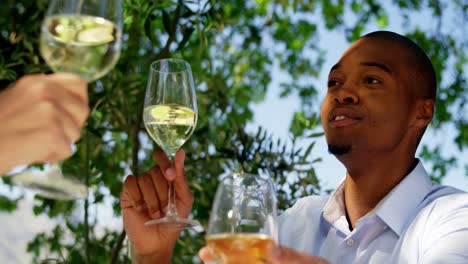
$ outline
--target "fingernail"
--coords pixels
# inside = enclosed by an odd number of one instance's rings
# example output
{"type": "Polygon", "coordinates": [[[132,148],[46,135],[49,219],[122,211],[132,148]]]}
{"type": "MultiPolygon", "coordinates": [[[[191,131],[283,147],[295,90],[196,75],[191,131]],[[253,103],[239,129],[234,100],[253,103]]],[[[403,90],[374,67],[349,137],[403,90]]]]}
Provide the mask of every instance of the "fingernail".
{"type": "Polygon", "coordinates": [[[166,171],[166,177],[168,180],[172,180],[175,179],[176,174],[174,169],[171,167],[170,169],[169,167],[166,171]]]}
{"type": "Polygon", "coordinates": [[[161,217],[161,213],[158,209],[158,211],[154,212],[151,214],[152,218],[160,218],[161,217]]]}

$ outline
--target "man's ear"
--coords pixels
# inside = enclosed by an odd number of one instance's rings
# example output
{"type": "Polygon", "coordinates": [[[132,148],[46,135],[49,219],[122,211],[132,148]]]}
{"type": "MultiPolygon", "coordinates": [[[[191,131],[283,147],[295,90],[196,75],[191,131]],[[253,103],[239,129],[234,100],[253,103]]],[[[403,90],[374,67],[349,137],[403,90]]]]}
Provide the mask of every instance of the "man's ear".
{"type": "Polygon", "coordinates": [[[427,127],[432,120],[434,113],[434,100],[430,99],[418,99],[416,103],[416,115],[413,124],[417,127],[427,127]]]}

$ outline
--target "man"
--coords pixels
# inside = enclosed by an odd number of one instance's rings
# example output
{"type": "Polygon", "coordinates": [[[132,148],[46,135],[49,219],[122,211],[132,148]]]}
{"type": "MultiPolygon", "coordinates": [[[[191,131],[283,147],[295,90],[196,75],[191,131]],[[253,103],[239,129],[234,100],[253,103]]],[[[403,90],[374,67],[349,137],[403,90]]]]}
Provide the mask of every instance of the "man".
{"type": "MultiPolygon", "coordinates": [[[[409,39],[392,32],[380,31],[371,33],[361,38],[348,49],[329,73],[328,90],[321,109],[321,118],[330,152],[345,165],[347,172],[343,182],[330,197],[314,196],[302,198],[280,217],[280,242],[284,247],[271,250],[267,263],[468,263],[468,195],[454,188],[441,186],[432,183],[420,161],[414,155],[423,134],[433,117],[436,92],[436,82],[433,66],[423,51],[409,39]]],[[[165,203],[164,199],[157,200],[164,192],[165,179],[172,180],[176,183],[181,215],[188,215],[193,199],[186,186],[183,167],[183,152],[177,155],[175,170],[169,167],[162,154],[156,153],[155,159],[160,165],[140,178],[129,177],[125,183],[122,200],[125,227],[132,242],[135,263],[169,263],[178,233],[143,227],[144,218],[159,218],[165,203]],[[146,212],[145,204],[151,215],[146,212]]],[[[199,254],[205,262],[213,259],[205,247],[199,254]]]]}
{"type": "Polygon", "coordinates": [[[62,73],[46,75],[42,74],[24,76],[0,93],[0,123],[2,127],[0,131],[0,177],[18,165],[26,165],[36,162],[47,162],[65,159],[72,154],[71,146],[80,136],[80,131],[89,113],[87,83],[84,79],[75,75],[62,73]]]}

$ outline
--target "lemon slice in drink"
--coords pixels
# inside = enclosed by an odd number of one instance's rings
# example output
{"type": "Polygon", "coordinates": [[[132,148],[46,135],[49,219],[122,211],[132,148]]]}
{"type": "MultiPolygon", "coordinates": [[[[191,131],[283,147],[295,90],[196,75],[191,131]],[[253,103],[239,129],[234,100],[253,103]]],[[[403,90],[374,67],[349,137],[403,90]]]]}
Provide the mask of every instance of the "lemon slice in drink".
{"type": "Polygon", "coordinates": [[[114,39],[113,31],[114,31],[113,27],[108,25],[96,25],[95,27],[91,27],[80,31],[77,36],[77,40],[81,43],[93,44],[102,43],[107,43],[113,41],[114,39]]]}
{"type": "Polygon", "coordinates": [[[51,22],[52,25],[51,32],[54,36],[62,41],[66,42],[70,42],[74,40],[76,34],[76,30],[74,26],[66,23],[62,23],[61,19],[56,19],[51,22]]]}
{"type": "Polygon", "coordinates": [[[190,126],[194,124],[196,118],[196,114],[192,109],[185,107],[177,105],[158,105],[156,106],[150,106],[147,110],[155,121],[156,123],[161,124],[182,125],[186,125],[190,126]]]}

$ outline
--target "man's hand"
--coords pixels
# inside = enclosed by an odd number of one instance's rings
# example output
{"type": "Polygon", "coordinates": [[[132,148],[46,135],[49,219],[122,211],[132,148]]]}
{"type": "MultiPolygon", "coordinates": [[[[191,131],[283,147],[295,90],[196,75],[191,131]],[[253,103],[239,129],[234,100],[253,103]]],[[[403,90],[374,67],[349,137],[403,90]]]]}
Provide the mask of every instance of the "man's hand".
{"type": "Polygon", "coordinates": [[[8,88],[0,93],[0,123],[2,127],[0,131],[0,176],[19,165],[26,165],[37,162],[47,162],[65,159],[72,154],[71,144],[79,139],[81,128],[86,120],[89,113],[87,83],[84,79],[75,75],[62,73],[46,75],[42,74],[24,76],[8,88]]]}
{"type": "MultiPolygon", "coordinates": [[[[272,264],[328,264],[327,260],[317,257],[308,255],[304,253],[293,250],[289,248],[280,246],[276,246],[269,249],[267,253],[267,262],[265,263],[272,264]]],[[[208,247],[203,247],[199,252],[199,256],[202,261],[206,262],[210,262],[215,261],[208,247]]]]}
{"type": "Polygon", "coordinates": [[[170,263],[174,246],[180,234],[181,229],[162,228],[157,225],[144,226],[148,220],[162,218],[165,214],[168,198],[168,182],[173,180],[173,188],[175,189],[176,203],[179,216],[185,218],[189,216],[193,203],[193,196],[189,188],[186,178],[183,164],[186,153],[182,150],[178,151],[174,159],[174,166],[173,168],[163,151],[157,150],[154,154],[156,165],[150,170],[142,175],[136,177],[131,175],[125,181],[121,196],[121,207],[123,211],[123,216],[124,226],[128,236],[132,244],[132,255],[134,263],[170,263]]]}

